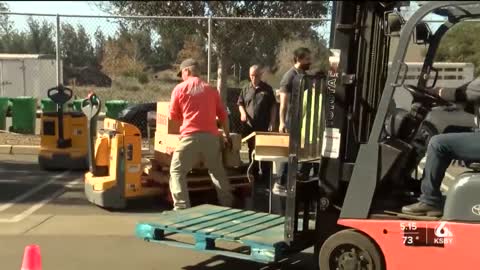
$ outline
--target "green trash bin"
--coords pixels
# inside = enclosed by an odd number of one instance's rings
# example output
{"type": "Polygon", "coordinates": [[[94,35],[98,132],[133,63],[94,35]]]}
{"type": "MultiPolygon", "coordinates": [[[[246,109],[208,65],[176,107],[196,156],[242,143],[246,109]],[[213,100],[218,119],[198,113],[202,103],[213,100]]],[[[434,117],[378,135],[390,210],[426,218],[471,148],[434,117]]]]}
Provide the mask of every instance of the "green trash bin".
{"type": "Polygon", "coordinates": [[[46,98],[41,100],[41,108],[43,113],[50,112],[56,112],[57,110],[57,106],[50,98],[46,98]]]}
{"type": "Polygon", "coordinates": [[[83,101],[83,99],[75,99],[77,100],[73,100],[73,111],[78,112],[82,112],[81,106],[83,101]]]}
{"type": "Polygon", "coordinates": [[[9,130],[12,132],[24,134],[35,134],[36,120],[36,114],[37,102],[36,98],[32,97],[24,96],[12,98],[12,125],[9,130]]]}
{"type": "Polygon", "coordinates": [[[128,106],[128,102],[124,100],[110,100],[105,103],[106,109],[106,117],[114,119],[117,119],[120,112],[125,109],[128,106]]]}
{"type": "Polygon", "coordinates": [[[0,130],[6,130],[6,119],[9,103],[9,98],[7,97],[0,97],[0,130]]]}

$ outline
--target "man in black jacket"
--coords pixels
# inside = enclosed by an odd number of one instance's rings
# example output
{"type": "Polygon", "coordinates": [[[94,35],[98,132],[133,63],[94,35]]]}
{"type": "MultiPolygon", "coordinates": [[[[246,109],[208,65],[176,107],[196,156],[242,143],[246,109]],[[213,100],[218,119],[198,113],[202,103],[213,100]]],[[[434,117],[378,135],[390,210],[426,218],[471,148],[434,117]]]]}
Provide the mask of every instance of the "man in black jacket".
{"type": "MultiPolygon", "coordinates": [[[[239,108],[241,121],[244,123],[243,137],[244,137],[255,131],[263,132],[272,131],[274,127],[276,112],[276,99],[272,87],[266,83],[262,81],[262,71],[258,65],[252,65],[249,70],[250,84],[244,88],[239,96],[237,104],[239,108]]],[[[260,167],[262,175],[261,180],[258,171],[258,162],[252,160],[252,155],[255,145],[254,137],[248,141],[249,155],[250,164],[253,162],[252,170],[253,176],[256,181],[260,180],[268,184],[271,176],[271,172],[272,162],[262,162],[260,167]]]]}
{"type": "MultiPolygon", "coordinates": [[[[421,216],[425,215],[432,216],[442,216],[442,194],[440,190],[441,184],[447,170],[453,159],[467,161],[471,161],[480,160],[480,132],[466,132],[464,133],[450,133],[433,136],[429,143],[427,151],[427,157],[421,187],[422,194],[419,199],[419,202],[402,208],[402,213],[421,216]]],[[[432,90],[433,93],[448,101],[465,102],[476,102],[480,101],[480,77],[473,81],[458,88],[443,88],[432,90]]]]}

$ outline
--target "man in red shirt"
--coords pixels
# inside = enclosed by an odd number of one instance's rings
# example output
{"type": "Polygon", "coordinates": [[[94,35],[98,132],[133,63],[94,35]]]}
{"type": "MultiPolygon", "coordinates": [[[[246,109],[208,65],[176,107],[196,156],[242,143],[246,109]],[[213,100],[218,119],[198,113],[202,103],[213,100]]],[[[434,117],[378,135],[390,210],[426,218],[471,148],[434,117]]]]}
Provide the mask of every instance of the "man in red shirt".
{"type": "Polygon", "coordinates": [[[181,122],[180,133],[181,140],[173,155],[170,170],[170,188],[174,203],[174,211],[191,207],[188,192],[186,177],[189,172],[201,157],[209,172],[216,189],[219,201],[224,206],[232,206],[233,200],[230,183],[227,178],[223,165],[221,155],[220,134],[217,127],[217,116],[225,133],[225,142],[231,146],[227,112],[217,90],[201,80],[198,76],[198,63],[193,59],[187,59],[181,63],[178,76],[184,80],[174,88],[171,97],[169,115],[170,120],[181,122]]]}

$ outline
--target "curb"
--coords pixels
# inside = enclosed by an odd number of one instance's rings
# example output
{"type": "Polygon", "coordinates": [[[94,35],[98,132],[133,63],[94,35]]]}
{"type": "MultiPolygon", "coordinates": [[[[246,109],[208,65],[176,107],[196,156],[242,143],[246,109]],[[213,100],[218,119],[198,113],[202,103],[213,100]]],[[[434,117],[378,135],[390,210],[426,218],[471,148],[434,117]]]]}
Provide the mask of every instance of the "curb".
{"type": "Polygon", "coordinates": [[[10,145],[0,145],[0,154],[11,154],[11,152],[12,146],[10,145]]]}
{"type": "Polygon", "coordinates": [[[22,155],[38,155],[40,150],[40,146],[32,145],[0,145],[0,154],[22,155]]]}

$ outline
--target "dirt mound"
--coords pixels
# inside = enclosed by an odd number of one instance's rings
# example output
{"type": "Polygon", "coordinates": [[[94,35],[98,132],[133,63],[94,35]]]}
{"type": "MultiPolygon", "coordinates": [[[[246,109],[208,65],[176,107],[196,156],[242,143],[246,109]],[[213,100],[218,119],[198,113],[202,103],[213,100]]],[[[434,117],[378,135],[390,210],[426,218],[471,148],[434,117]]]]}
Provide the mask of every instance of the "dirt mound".
{"type": "Polygon", "coordinates": [[[110,78],[99,69],[94,67],[65,67],[64,70],[64,84],[70,85],[73,79],[75,81],[75,85],[80,86],[89,86],[93,85],[99,87],[111,87],[112,83],[112,79],[110,78]]]}

